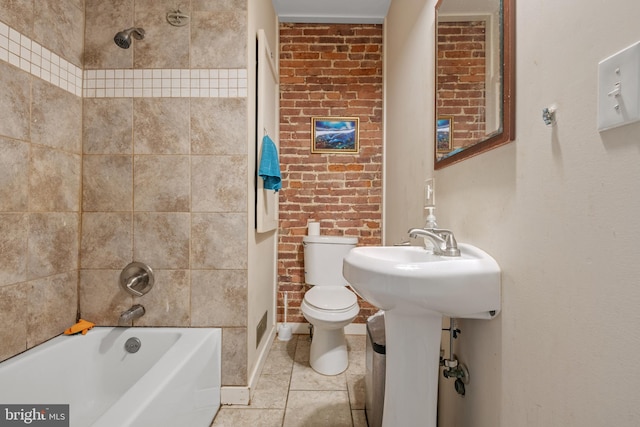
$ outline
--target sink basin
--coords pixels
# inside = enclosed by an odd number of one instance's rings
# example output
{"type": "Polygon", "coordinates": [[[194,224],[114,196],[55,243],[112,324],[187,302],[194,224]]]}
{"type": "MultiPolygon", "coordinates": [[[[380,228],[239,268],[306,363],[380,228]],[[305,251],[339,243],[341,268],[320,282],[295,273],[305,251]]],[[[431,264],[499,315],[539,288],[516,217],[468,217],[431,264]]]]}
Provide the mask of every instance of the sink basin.
{"type": "Polygon", "coordinates": [[[488,254],[475,246],[458,243],[461,254],[458,258],[431,254],[422,247],[406,246],[380,247],[360,247],[352,249],[345,258],[343,264],[343,275],[352,287],[361,297],[385,311],[386,351],[385,397],[383,415],[383,427],[436,427],[439,363],[443,316],[480,319],[491,319],[500,311],[500,269],[496,261],[488,254]]]}
{"type": "Polygon", "coordinates": [[[344,260],[343,273],[346,279],[360,296],[385,311],[401,306],[405,310],[416,312],[428,310],[448,316],[462,318],[490,318],[500,310],[500,269],[496,261],[488,254],[475,246],[461,243],[457,246],[461,252],[461,257],[450,257],[434,255],[421,247],[406,246],[359,247],[350,251],[344,260]]]}

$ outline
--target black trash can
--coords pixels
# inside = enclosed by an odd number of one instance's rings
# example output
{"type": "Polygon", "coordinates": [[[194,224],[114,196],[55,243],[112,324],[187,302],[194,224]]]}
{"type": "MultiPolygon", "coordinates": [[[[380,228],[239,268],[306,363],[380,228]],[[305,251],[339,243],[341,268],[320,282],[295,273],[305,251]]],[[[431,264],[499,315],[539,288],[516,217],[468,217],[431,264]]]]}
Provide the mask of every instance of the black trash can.
{"type": "Polygon", "coordinates": [[[384,312],[381,311],[368,318],[367,322],[366,353],[365,398],[365,405],[366,415],[369,427],[381,427],[383,414],[385,386],[386,362],[386,348],[385,333],[384,312]]]}

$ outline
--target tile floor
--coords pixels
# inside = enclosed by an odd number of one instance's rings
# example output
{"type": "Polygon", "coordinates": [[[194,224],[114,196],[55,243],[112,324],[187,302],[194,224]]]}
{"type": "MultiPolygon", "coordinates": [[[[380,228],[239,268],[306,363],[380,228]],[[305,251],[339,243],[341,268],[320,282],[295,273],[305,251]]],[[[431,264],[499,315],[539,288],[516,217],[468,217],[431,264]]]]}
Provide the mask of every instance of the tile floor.
{"type": "Polygon", "coordinates": [[[364,410],[365,342],[365,335],[348,335],[349,366],[346,371],[336,376],[326,376],[316,373],[309,365],[309,355],[310,341],[308,335],[294,335],[290,341],[284,342],[275,339],[269,353],[249,406],[221,406],[211,426],[212,427],[368,427],[364,410]]]}

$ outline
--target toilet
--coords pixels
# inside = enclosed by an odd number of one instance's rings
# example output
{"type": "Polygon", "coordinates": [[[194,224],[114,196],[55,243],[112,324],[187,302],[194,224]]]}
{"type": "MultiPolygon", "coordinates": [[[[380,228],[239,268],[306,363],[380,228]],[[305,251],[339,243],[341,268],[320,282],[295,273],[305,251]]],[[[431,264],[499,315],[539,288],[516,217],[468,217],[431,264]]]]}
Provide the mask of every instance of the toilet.
{"type": "Polygon", "coordinates": [[[301,306],[301,310],[307,321],[313,325],[313,337],[310,349],[310,365],[316,372],[326,375],[336,375],[344,371],[348,366],[348,359],[344,328],[353,321],[359,312],[359,308],[356,295],[347,287],[347,283],[342,274],[343,260],[349,251],[357,245],[357,238],[334,236],[314,235],[303,237],[304,255],[305,283],[312,287],[305,293],[301,306]]]}

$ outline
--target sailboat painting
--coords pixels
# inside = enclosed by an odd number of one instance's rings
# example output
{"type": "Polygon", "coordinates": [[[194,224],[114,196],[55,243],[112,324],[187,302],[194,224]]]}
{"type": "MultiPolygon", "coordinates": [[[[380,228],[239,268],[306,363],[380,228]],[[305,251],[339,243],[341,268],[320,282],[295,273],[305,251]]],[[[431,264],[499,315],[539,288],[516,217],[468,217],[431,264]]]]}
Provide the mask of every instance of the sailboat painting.
{"type": "Polygon", "coordinates": [[[358,136],[359,118],[353,117],[340,117],[336,118],[320,117],[314,117],[312,120],[312,140],[311,153],[357,153],[359,149],[359,140],[358,136]]]}

